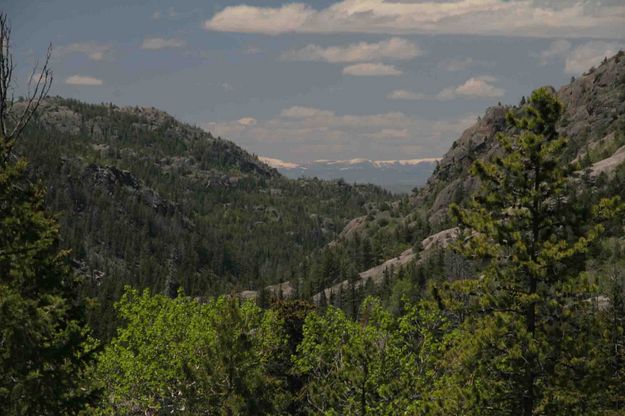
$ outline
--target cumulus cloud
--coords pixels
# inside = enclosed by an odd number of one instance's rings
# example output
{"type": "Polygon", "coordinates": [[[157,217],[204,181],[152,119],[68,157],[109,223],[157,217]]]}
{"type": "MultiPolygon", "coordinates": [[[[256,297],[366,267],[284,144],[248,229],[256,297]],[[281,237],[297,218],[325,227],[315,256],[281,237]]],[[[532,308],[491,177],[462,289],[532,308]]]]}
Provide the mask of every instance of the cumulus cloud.
{"type": "Polygon", "coordinates": [[[294,61],[323,61],[333,63],[365,62],[385,60],[409,60],[414,58],[423,54],[423,52],[417,44],[398,37],[393,38],[375,43],[360,42],[351,44],[344,46],[333,46],[325,48],[314,44],[310,44],[301,49],[286,52],[282,55],[282,59],[294,61]]]}
{"type": "Polygon", "coordinates": [[[260,33],[274,35],[296,31],[303,26],[307,19],[315,14],[315,10],[304,4],[298,3],[286,4],[278,8],[267,8],[242,5],[228,7],[221,12],[217,13],[212,19],[205,21],[203,25],[205,29],[210,30],[229,32],[252,33],[260,33]]]}
{"type": "Polygon", "coordinates": [[[258,33],[273,35],[292,32],[309,33],[335,33],[339,32],[405,34],[410,33],[527,36],[555,38],[625,38],[625,5],[621,2],[603,2],[599,0],[520,0],[512,1],[490,0],[428,1],[341,0],[321,9],[315,9],[303,3],[290,3],[277,7],[262,7],[243,5],[226,7],[204,22],[204,29],[225,32],[258,33]]]}
{"type": "Polygon", "coordinates": [[[146,38],[141,45],[142,49],[151,50],[158,50],[166,48],[175,48],[184,46],[186,44],[183,40],[175,38],[165,38],[155,37],[153,38],[146,38]]]}
{"type": "Polygon", "coordinates": [[[502,97],[506,93],[504,89],[495,86],[492,84],[498,80],[491,76],[481,76],[479,77],[473,77],[469,79],[464,83],[456,87],[450,87],[443,90],[436,96],[440,100],[448,100],[460,97],[483,98],[493,98],[502,97]]]}
{"type": "Polygon", "coordinates": [[[402,74],[402,72],[393,66],[385,64],[377,63],[359,63],[361,64],[356,64],[345,67],[342,72],[346,75],[359,76],[396,76],[402,74]]]}
{"type": "Polygon", "coordinates": [[[329,153],[335,158],[348,158],[361,157],[395,159],[404,159],[410,155],[417,157],[437,157],[443,154],[462,131],[475,121],[476,115],[470,114],[459,118],[447,119],[430,119],[407,115],[401,112],[392,112],[360,115],[346,114],[338,114],[329,110],[303,106],[294,106],[283,110],[273,118],[260,120],[252,124],[241,124],[240,120],[208,122],[201,124],[204,128],[219,136],[231,139],[253,152],[293,160],[313,160],[328,157],[329,153]]]}
{"type": "Polygon", "coordinates": [[[69,85],[88,86],[98,86],[103,84],[103,81],[97,78],[91,76],[77,75],[73,75],[65,78],[65,83],[69,85]]]}
{"type": "Polygon", "coordinates": [[[419,100],[427,98],[423,93],[417,93],[412,91],[399,89],[393,91],[389,94],[387,96],[388,99],[399,100],[419,100]]]}
{"type": "Polygon", "coordinates": [[[113,48],[111,44],[105,44],[93,42],[79,42],[61,46],[55,49],[54,52],[56,56],[62,56],[75,53],[84,55],[94,61],[99,61],[112,59],[113,48]]]}
{"type": "Polygon", "coordinates": [[[620,50],[625,50],[625,43],[597,41],[592,41],[578,46],[568,53],[565,59],[565,72],[569,74],[576,75],[581,74],[594,66],[598,66],[605,57],[610,57],[614,55],[620,50]]]}

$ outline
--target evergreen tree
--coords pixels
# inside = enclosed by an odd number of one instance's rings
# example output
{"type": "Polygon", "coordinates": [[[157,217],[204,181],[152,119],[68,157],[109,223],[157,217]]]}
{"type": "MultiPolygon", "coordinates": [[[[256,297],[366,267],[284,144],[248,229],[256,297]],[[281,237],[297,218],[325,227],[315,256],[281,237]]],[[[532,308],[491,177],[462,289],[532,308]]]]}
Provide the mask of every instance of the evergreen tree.
{"type": "MultiPolygon", "coordinates": [[[[451,379],[457,395],[449,394],[451,406],[444,413],[532,415],[541,414],[584,414],[586,381],[592,371],[584,360],[587,351],[584,343],[586,307],[582,297],[590,292],[579,275],[584,270],[585,254],[604,229],[601,224],[588,224],[589,210],[575,203],[571,169],[558,160],[567,140],[557,134],[556,125],[563,109],[559,101],[546,89],[536,90],[519,113],[508,113],[508,125],[520,133],[511,136],[501,134],[498,139],[503,153],[492,162],[476,161],[471,172],[482,180],[482,189],[465,210],[453,205],[451,211],[466,231],[457,249],[470,257],[488,260],[482,279],[465,283],[473,311],[462,323],[456,347],[450,354],[459,366],[451,379]]],[[[617,200],[601,200],[593,210],[595,219],[614,215],[617,200]]]]}
{"type": "Polygon", "coordinates": [[[28,175],[27,162],[13,153],[14,145],[42,99],[46,96],[52,77],[46,62],[38,78],[33,95],[21,104],[21,112],[10,98],[13,65],[10,50],[10,31],[6,16],[0,13],[0,375],[0,415],[47,415],[76,414],[94,398],[85,378],[91,350],[86,344],[87,331],[83,323],[83,309],[76,299],[78,280],[67,267],[67,252],[58,249],[59,238],[58,225],[44,210],[44,189],[40,184],[32,182],[28,175]]]}

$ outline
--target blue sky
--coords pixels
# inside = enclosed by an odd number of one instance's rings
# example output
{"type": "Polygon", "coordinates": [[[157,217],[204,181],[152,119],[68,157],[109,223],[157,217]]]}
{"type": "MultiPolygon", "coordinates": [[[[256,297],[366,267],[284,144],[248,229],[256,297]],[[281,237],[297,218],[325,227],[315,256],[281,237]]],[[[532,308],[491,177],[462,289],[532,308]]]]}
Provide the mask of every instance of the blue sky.
{"type": "Polygon", "coordinates": [[[35,57],[42,56],[49,41],[54,45],[53,69],[55,76],[52,94],[94,102],[112,102],[119,105],[154,106],[233,141],[256,154],[291,161],[363,158],[382,160],[440,157],[464,128],[468,127],[486,107],[497,103],[514,104],[533,89],[546,83],[557,87],[625,46],[625,0],[329,0],[304,2],[248,1],[249,7],[239,1],[123,1],[61,0],[49,1],[5,0],[0,8],[8,13],[13,29],[13,42],[18,81],[25,81],[35,57]]]}

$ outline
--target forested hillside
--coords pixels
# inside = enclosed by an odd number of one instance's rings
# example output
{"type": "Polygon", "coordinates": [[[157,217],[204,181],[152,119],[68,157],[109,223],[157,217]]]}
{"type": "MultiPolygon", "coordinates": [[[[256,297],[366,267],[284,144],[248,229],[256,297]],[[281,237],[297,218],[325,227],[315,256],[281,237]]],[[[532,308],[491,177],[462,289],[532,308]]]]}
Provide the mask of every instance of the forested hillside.
{"type": "Polygon", "coordinates": [[[111,304],[119,298],[125,284],[175,296],[179,287],[189,296],[207,296],[257,288],[299,276],[308,255],[331,241],[351,218],[366,214],[391,197],[389,193],[373,186],[352,186],[340,181],[288,180],[231,142],[215,137],[199,129],[178,122],[168,115],[152,108],[119,108],[112,105],[92,105],[59,98],[50,98],[42,103],[36,116],[18,144],[18,152],[29,159],[33,176],[42,180],[48,191],[46,198],[51,211],[59,213],[63,246],[71,250],[72,266],[85,278],[84,295],[93,298],[93,323],[104,334],[115,324],[111,304]]]}

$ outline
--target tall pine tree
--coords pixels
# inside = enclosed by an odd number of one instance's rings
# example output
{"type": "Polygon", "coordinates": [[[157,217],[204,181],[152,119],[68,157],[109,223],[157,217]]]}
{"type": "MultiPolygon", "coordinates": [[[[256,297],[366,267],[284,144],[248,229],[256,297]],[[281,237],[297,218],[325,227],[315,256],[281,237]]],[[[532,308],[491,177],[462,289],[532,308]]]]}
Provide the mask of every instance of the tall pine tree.
{"type": "MultiPolygon", "coordinates": [[[[593,371],[584,362],[585,317],[587,313],[584,299],[590,292],[579,275],[585,268],[585,253],[603,231],[603,226],[590,221],[589,207],[580,206],[573,197],[575,190],[572,169],[559,159],[567,141],[555,130],[562,111],[562,105],[548,89],[539,89],[533,93],[527,104],[517,112],[510,112],[507,117],[508,127],[516,134],[499,136],[500,152],[492,162],[476,161],[471,172],[481,180],[482,188],[466,209],[453,205],[451,211],[465,231],[458,249],[467,256],[487,261],[488,266],[478,282],[466,282],[474,308],[461,325],[457,345],[450,352],[449,360],[456,366],[450,378],[456,394],[451,394],[445,412],[486,415],[584,414],[585,381],[593,371]]],[[[593,209],[595,219],[614,214],[617,200],[601,200],[593,209]]]]}

